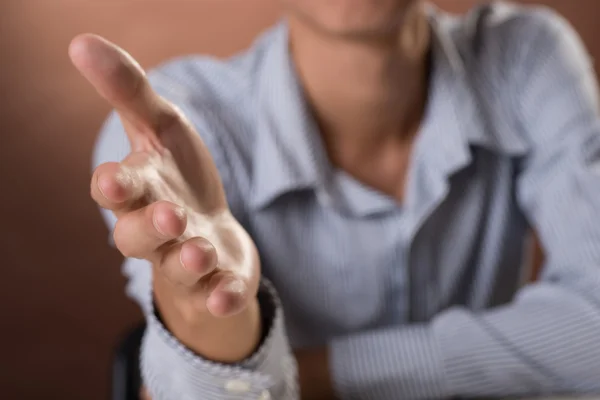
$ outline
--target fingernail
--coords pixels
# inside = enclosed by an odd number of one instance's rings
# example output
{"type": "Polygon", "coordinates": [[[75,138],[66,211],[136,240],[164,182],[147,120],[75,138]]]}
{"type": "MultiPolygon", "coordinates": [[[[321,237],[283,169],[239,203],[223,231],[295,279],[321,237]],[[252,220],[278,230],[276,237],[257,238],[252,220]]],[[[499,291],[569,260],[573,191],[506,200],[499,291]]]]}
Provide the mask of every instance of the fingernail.
{"type": "Polygon", "coordinates": [[[189,271],[196,272],[198,272],[191,269],[187,267],[186,263],[184,262],[184,258],[190,259],[194,260],[196,255],[194,249],[188,244],[184,244],[181,249],[179,253],[180,264],[181,264],[183,268],[189,271]],[[186,255],[188,256],[186,257],[183,256],[187,253],[191,253],[186,255]]]}
{"type": "Polygon", "coordinates": [[[167,236],[166,234],[160,227],[156,217],[157,216],[156,209],[153,214],[153,224],[156,230],[163,236],[167,236]]]}
{"type": "Polygon", "coordinates": [[[185,264],[183,260],[183,255],[182,257],[184,249],[183,247],[179,253],[179,260],[181,265],[184,269],[188,270],[188,269],[185,264]]]}
{"type": "Polygon", "coordinates": [[[97,182],[97,186],[99,191],[105,199],[109,199],[108,198],[103,188],[103,182],[105,182],[108,184],[107,180],[104,176],[100,175],[97,182]]]}

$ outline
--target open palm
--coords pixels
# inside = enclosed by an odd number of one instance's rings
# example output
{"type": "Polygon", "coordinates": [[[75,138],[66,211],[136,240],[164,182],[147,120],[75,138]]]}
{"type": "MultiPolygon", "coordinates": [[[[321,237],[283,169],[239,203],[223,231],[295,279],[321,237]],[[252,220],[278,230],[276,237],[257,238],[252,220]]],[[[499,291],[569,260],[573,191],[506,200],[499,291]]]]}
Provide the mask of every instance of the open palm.
{"type": "Polygon", "coordinates": [[[75,38],[70,47],[70,55],[74,64],[96,89],[118,112],[130,142],[132,151],[121,163],[102,164],[95,172],[92,184],[92,196],[101,206],[112,210],[118,219],[114,234],[117,246],[125,256],[149,259],[156,269],[154,276],[160,276],[175,289],[183,287],[187,298],[193,298],[194,311],[202,311],[204,305],[215,316],[225,316],[242,310],[246,300],[257,292],[260,271],[257,253],[253,242],[229,211],[223,187],[217,170],[207,149],[199,135],[177,108],[154,92],[139,65],[132,57],[112,43],[93,35],[83,35],[75,38]]]}

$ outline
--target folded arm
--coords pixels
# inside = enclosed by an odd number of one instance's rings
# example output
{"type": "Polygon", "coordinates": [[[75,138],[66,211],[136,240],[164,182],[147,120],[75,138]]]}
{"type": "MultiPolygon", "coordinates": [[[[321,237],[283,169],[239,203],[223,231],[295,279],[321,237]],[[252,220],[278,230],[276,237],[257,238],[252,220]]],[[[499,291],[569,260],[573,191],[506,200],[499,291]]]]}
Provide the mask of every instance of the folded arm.
{"type": "Polygon", "coordinates": [[[457,306],[436,316],[430,323],[375,331],[334,340],[329,349],[333,384],[343,398],[374,399],[503,396],[568,392],[575,393],[600,392],[600,347],[597,342],[600,334],[600,121],[598,110],[597,88],[593,68],[577,35],[566,22],[549,12],[526,18],[532,35],[525,42],[521,60],[514,68],[511,80],[523,131],[532,147],[517,183],[517,197],[523,211],[536,230],[546,251],[548,261],[540,281],[522,289],[511,304],[484,312],[473,312],[457,306]]]}

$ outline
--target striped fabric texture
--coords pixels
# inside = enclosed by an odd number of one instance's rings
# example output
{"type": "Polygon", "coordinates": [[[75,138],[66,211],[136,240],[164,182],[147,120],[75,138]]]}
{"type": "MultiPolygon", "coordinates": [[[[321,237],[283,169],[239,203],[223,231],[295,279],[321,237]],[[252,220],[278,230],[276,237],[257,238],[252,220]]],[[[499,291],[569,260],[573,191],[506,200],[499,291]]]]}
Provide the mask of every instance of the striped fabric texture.
{"type": "MultiPolygon", "coordinates": [[[[458,17],[431,8],[431,23],[434,33],[432,78],[426,115],[416,141],[410,167],[405,200],[402,205],[330,166],[315,123],[308,110],[289,53],[285,20],[262,35],[248,51],[225,61],[197,55],[170,61],[148,74],[155,89],[182,109],[206,142],[220,171],[232,211],[251,234],[261,254],[264,279],[263,311],[274,318],[266,342],[251,359],[236,366],[219,365],[198,357],[175,339],[154,315],[150,267],[144,260],[128,259],[124,265],[129,294],[140,303],[149,323],[141,355],[143,377],[155,400],[300,399],[293,349],[328,346],[334,386],[341,400],[384,400],[600,392],[600,124],[596,83],[592,64],[577,34],[565,20],[548,9],[498,3],[458,17]],[[540,281],[524,285],[527,231],[533,226],[549,256],[540,281]]],[[[95,151],[94,164],[121,160],[130,150],[119,120],[113,113],[103,127],[95,151]]],[[[108,226],[114,227],[115,217],[104,211],[108,226]]]]}

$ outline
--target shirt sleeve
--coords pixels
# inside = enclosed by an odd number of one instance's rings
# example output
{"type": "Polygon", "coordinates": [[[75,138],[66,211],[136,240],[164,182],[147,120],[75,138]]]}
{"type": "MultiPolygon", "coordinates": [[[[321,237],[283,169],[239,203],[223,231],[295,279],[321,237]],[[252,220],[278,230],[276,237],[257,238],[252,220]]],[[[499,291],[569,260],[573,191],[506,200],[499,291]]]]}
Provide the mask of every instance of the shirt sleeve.
{"type": "Polygon", "coordinates": [[[383,330],[336,339],[330,345],[330,356],[335,385],[342,398],[371,399],[514,396],[557,393],[587,393],[600,392],[600,202],[600,124],[596,81],[592,64],[578,36],[566,21],[549,11],[540,11],[522,18],[522,24],[531,35],[516,45],[520,59],[512,70],[511,86],[516,100],[515,108],[530,148],[517,181],[517,199],[524,213],[540,237],[547,254],[547,262],[541,280],[522,289],[510,304],[483,312],[473,312],[464,308],[452,308],[437,315],[430,323],[383,330]]]}
{"type": "MultiPolygon", "coordinates": [[[[260,400],[275,399],[294,400],[298,399],[296,364],[288,344],[278,297],[272,286],[266,281],[262,282],[259,294],[259,301],[263,317],[269,329],[261,346],[253,356],[237,365],[223,365],[203,359],[179,342],[166,328],[157,316],[153,301],[151,265],[145,260],[125,259],[122,270],[128,279],[127,294],[138,302],[146,318],[147,325],[140,356],[142,377],[153,400],[202,400],[206,399],[223,400],[253,399],[260,400]]],[[[192,106],[185,87],[170,79],[163,72],[168,65],[150,74],[150,82],[157,92],[180,108],[201,134],[220,172],[233,215],[239,216],[240,210],[236,188],[228,172],[227,164],[218,142],[218,121],[192,106]]],[[[122,125],[117,115],[113,112],[104,124],[95,147],[93,162],[94,167],[109,161],[120,161],[131,151],[122,125]]],[[[100,210],[110,230],[114,229],[116,219],[110,211],[100,210]]]]}

